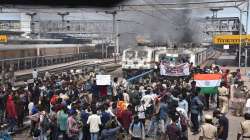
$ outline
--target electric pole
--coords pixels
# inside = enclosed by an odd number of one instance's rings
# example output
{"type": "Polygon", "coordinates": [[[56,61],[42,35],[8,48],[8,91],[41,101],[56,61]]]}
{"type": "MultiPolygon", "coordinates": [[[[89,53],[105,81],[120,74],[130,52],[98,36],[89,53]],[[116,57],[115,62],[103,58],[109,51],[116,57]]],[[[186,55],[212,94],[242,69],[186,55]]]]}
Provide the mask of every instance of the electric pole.
{"type": "Polygon", "coordinates": [[[114,54],[115,60],[115,62],[119,53],[119,45],[117,41],[118,39],[118,34],[116,28],[116,17],[117,11],[105,11],[106,14],[111,14],[112,16],[112,24],[113,22],[112,29],[112,39],[115,45],[115,50],[114,54]]]}
{"type": "Polygon", "coordinates": [[[35,25],[34,18],[37,14],[38,13],[26,13],[26,15],[30,16],[31,22],[30,20],[30,25],[31,33],[30,31],[31,37],[32,38],[34,38],[35,29],[35,25]]]}
{"type": "Polygon", "coordinates": [[[65,16],[69,15],[69,12],[58,12],[57,15],[61,16],[62,26],[63,31],[65,27],[65,16]]]}

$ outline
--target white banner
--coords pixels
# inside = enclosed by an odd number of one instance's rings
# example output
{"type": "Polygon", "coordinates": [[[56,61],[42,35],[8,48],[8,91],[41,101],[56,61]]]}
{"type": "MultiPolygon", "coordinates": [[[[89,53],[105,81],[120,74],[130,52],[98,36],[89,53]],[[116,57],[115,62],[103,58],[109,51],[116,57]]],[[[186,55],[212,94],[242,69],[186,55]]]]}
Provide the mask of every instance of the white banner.
{"type": "Polygon", "coordinates": [[[99,85],[110,85],[111,83],[111,75],[96,75],[96,84],[99,85]]]}
{"type": "Polygon", "coordinates": [[[172,65],[169,63],[163,63],[163,61],[160,65],[160,73],[161,75],[170,76],[188,76],[190,73],[189,68],[189,64],[187,63],[185,63],[177,65],[172,65]]]}

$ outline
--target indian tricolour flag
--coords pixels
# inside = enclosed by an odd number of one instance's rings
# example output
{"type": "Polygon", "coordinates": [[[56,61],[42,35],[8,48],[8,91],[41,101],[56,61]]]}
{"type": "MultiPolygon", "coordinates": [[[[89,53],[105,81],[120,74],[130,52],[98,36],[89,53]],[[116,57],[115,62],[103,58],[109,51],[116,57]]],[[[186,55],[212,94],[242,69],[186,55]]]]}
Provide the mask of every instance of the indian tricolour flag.
{"type": "Polygon", "coordinates": [[[213,94],[217,93],[218,87],[218,85],[219,87],[221,82],[222,76],[221,74],[196,74],[194,75],[194,79],[196,82],[196,86],[201,88],[201,92],[199,93],[208,94],[213,94]]]}

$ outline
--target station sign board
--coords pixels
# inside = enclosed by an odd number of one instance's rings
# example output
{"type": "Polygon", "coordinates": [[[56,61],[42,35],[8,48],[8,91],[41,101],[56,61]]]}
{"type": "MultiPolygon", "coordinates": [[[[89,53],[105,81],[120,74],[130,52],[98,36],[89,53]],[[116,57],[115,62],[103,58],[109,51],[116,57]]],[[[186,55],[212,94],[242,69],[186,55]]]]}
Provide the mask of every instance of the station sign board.
{"type": "Polygon", "coordinates": [[[239,45],[240,43],[240,37],[241,39],[242,44],[246,43],[250,43],[250,35],[241,35],[241,38],[240,35],[217,35],[219,36],[214,36],[213,38],[213,42],[214,44],[223,45],[239,45]]]}
{"type": "Polygon", "coordinates": [[[7,36],[8,35],[0,35],[0,44],[2,42],[6,43],[8,41],[7,36]]]}

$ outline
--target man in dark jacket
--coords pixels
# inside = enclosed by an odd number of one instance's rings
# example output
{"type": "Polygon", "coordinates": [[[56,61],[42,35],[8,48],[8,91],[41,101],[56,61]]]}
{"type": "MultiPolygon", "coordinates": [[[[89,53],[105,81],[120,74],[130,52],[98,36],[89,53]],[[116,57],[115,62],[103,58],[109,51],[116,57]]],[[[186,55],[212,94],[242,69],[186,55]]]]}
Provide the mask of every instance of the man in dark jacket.
{"type": "Polygon", "coordinates": [[[227,140],[228,136],[229,124],[228,118],[218,110],[216,110],[213,112],[213,116],[217,118],[218,120],[219,125],[218,128],[218,140],[227,140]]]}
{"type": "Polygon", "coordinates": [[[7,96],[3,89],[0,89],[0,122],[3,122],[5,109],[6,105],[7,96]]]}
{"type": "Polygon", "coordinates": [[[87,106],[86,104],[83,108],[83,110],[81,112],[81,119],[83,126],[82,130],[83,134],[83,139],[81,140],[89,140],[90,138],[89,125],[88,127],[87,121],[90,114],[89,114],[87,110],[88,110],[87,107],[87,106]]]}
{"type": "Polygon", "coordinates": [[[203,106],[203,104],[199,97],[198,98],[198,93],[197,90],[194,94],[194,96],[191,100],[190,110],[191,112],[191,121],[193,125],[193,131],[194,133],[192,134],[198,134],[199,124],[198,116],[201,115],[202,110],[203,106]]]}
{"type": "Polygon", "coordinates": [[[181,140],[181,126],[178,126],[179,115],[176,113],[172,116],[171,115],[172,123],[167,126],[166,133],[169,139],[170,140],[181,140]]]}
{"type": "Polygon", "coordinates": [[[99,94],[99,89],[97,85],[96,86],[96,82],[95,80],[91,88],[92,98],[92,102],[94,102],[94,103],[98,100],[99,94]]]}
{"type": "Polygon", "coordinates": [[[111,119],[113,120],[108,121],[106,124],[104,129],[102,130],[101,135],[101,140],[117,140],[117,135],[119,131],[121,128],[121,126],[120,126],[118,121],[115,119],[111,119]]]}

